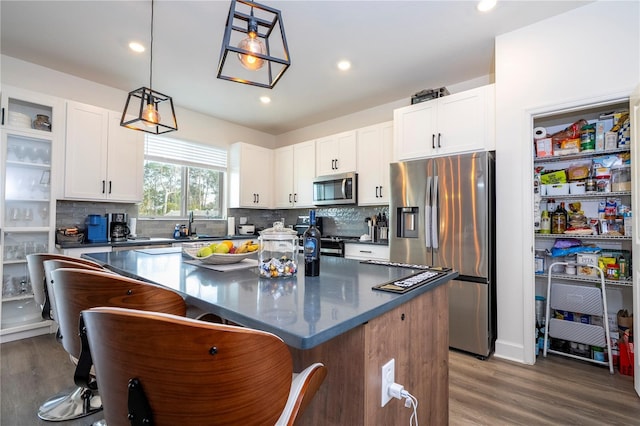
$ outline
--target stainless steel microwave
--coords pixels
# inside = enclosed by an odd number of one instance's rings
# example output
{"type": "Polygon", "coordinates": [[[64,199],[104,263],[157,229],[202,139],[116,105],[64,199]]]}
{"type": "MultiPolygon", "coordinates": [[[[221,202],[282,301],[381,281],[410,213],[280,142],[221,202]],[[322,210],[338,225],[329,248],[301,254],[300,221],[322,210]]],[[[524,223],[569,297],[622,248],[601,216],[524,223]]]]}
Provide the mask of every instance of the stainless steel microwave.
{"type": "Polygon", "coordinates": [[[357,173],[352,172],[347,173],[323,176],[315,178],[313,182],[313,204],[318,205],[357,204],[357,173]]]}

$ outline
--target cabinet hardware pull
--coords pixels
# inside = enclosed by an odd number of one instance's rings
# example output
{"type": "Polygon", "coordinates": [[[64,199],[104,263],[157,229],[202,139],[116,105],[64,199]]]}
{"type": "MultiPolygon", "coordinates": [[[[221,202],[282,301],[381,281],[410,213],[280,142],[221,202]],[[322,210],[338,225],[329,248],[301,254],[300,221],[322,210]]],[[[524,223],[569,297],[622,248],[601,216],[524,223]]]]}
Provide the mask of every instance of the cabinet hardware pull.
{"type": "Polygon", "coordinates": [[[438,133],[438,148],[441,148],[441,133],[438,133]]]}
{"type": "Polygon", "coordinates": [[[432,148],[435,149],[435,134],[432,134],[432,148]]]}
{"type": "Polygon", "coordinates": [[[292,203],[292,195],[290,192],[289,197],[289,203],[292,203]]]}
{"type": "Polygon", "coordinates": [[[335,160],[335,168],[337,171],[339,167],[338,162],[340,160],[336,159],[335,160]]]}
{"type": "Polygon", "coordinates": [[[259,200],[259,194],[260,193],[256,194],[257,199],[257,203],[261,202],[259,200]]]}
{"type": "Polygon", "coordinates": [[[108,193],[111,194],[112,192],[112,181],[109,181],[109,189],[108,193]]]}
{"type": "Polygon", "coordinates": [[[295,203],[299,202],[297,200],[297,193],[294,193],[294,203],[295,203]]]}
{"type": "Polygon", "coordinates": [[[102,180],[102,193],[105,194],[106,190],[106,181],[104,180],[102,180]]]}
{"type": "Polygon", "coordinates": [[[360,253],[369,253],[369,254],[373,252],[370,250],[360,250],[360,253]]]}
{"type": "Polygon", "coordinates": [[[4,125],[5,112],[5,108],[2,108],[1,120],[1,124],[4,125]]]}
{"type": "Polygon", "coordinates": [[[384,197],[383,196],[382,191],[383,186],[379,186],[379,190],[380,198],[384,197]]]}

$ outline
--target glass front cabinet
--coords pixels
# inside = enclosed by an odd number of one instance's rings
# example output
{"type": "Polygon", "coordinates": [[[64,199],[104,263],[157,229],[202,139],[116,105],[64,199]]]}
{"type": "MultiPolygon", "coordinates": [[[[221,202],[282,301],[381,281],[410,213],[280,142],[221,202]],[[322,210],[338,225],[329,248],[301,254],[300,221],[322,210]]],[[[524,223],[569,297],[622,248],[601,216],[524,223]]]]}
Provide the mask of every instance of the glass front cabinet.
{"type": "Polygon", "coordinates": [[[28,273],[26,258],[27,254],[54,251],[56,180],[60,168],[61,136],[64,125],[62,100],[19,89],[3,86],[1,94],[1,127],[0,172],[2,176],[0,188],[0,233],[2,288],[0,311],[0,341],[4,342],[54,332],[54,323],[42,318],[40,305],[34,298],[34,286],[43,283],[32,283],[28,273]]]}

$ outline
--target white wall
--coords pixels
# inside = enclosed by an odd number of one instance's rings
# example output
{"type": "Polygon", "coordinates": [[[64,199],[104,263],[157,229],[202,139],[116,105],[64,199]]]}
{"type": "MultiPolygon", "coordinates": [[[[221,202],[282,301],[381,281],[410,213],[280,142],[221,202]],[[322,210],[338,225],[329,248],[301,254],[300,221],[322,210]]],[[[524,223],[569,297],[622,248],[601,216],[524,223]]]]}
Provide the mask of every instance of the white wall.
{"type": "MultiPolygon", "coordinates": [[[[405,98],[392,102],[361,111],[338,118],[291,131],[277,136],[276,141],[278,147],[285,146],[359,128],[384,122],[393,120],[393,110],[405,106],[410,105],[410,99],[412,94],[408,94],[405,98]]],[[[482,77],[446,86],[450,93],[456,93],[489,84],[493,82],[493,75],[488,75],[482,77]]]]}
{"type": "MultiPolygon", "coordinates": [[[[97,106],[116,111],[122,111],[127,97],[127,92],[110,87],[7,56],[1,55],[1,83],[33,91],[97,106]]],[[[241,126],[187,109],[182,108],[175,104],[179,98],[178,94],[173,94],[179,130],[164,136],[179,138],[196,142],[223,147],[235,142],[241,141],[270,148],[275,147],[275,136],[241,126]]]]}
{"type": "Polygon", "coordinates": [[[533,137],[531,129],[532,115],[629,95],[640,80],[640,3],[636,1],[600,1],[496,38],[496,140],[498,252],[497,302],[498,316],[498,340],[496,344],[496,356],[531,364],[535,362],[533,346],[534,338],[534,308],[533,225],[530,213],[533,209],[532,190],[533,185],[532,144],[533,137]]]}

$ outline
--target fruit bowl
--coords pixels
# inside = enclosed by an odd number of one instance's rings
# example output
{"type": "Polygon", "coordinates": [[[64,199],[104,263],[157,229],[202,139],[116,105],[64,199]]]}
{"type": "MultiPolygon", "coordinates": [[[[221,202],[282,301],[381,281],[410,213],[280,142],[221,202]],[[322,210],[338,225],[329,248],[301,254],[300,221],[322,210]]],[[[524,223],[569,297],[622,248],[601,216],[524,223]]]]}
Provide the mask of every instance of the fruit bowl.
{"type": "Polygon", "coordinates": [[[182,250],[183,254],[192,259],[200,261],[206,264],[211,264],[216,265],[237,263],[257,253],[257,251],[248,252],[236,254],[224,253],[213,253],[207,256],[198,256],[197,254],[200,249],[209,245],[208,243],[195,243],[191,244],[183,244],[182,250]]]}

